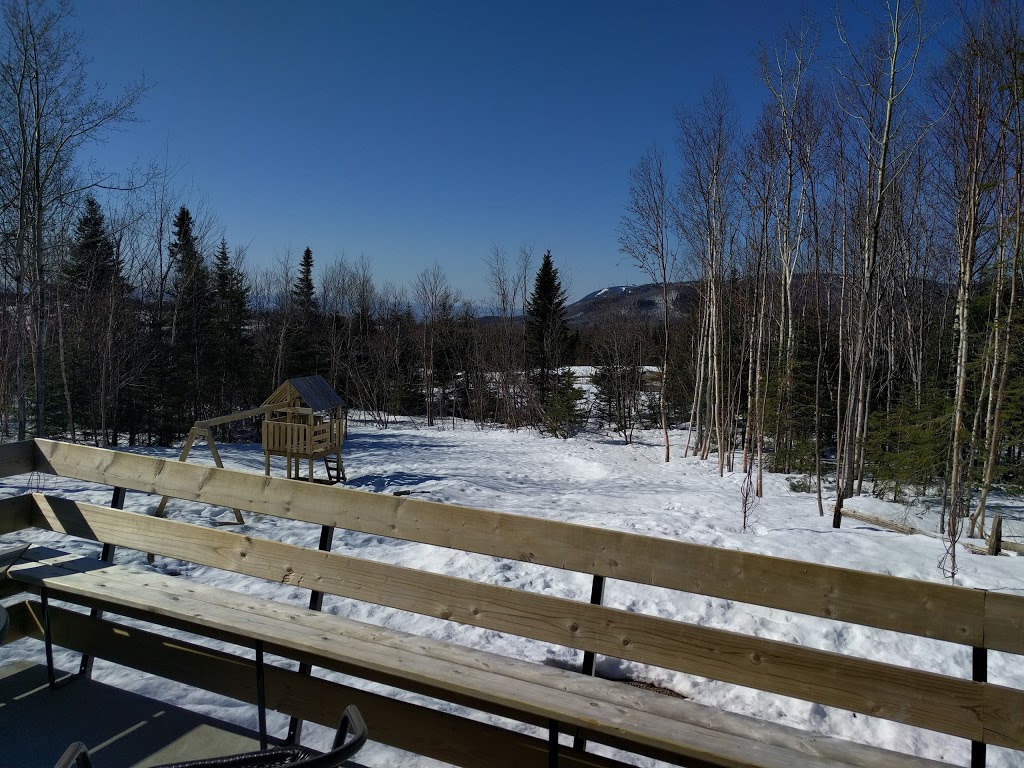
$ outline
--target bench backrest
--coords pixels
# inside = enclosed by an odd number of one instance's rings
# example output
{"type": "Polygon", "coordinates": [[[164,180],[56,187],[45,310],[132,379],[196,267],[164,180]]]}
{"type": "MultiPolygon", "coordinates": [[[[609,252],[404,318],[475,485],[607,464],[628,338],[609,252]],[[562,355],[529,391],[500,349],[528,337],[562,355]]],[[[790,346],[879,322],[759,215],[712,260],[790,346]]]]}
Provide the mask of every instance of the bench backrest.
{"type": "MultiPolygon", "coordinates": [[[[1017,690],[623,610],[361,559],[104,507],[37,495],[32,499],[32,525],[333,594],[760,689],[1006,747],[1024,749],[1024,693],[1017,690]]],[[[503,513],[291,481],[37,439],[30,460],[14,449],[0,448],[0,476],[29,463],[36,471],[318,524],[489,555],[742,602],[948,641],[978,648],[1024,653],[1024,597],[917,581],[503,513]]]]}

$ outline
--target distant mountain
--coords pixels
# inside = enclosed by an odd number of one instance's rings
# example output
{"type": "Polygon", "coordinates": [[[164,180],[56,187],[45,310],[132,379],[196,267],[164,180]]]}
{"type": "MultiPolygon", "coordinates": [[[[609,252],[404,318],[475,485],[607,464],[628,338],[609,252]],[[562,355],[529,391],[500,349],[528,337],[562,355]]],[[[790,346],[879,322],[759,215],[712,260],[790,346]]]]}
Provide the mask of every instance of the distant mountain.
{"type": "MultiPolygon", "coordinates": [[[[613,286],[592,292],[567,307],[568,320],[571,326],[577,328],[611,322],[623,317],[644,318],[655,324],[660,323],[662,300],[660,287],[654,284],[613,286]]],[[[813,289],[818,279],[822,281],[837,299],[843,284],[841,275],[822,275],[816,278],[812,275],[799,273],[793,276],[793,294],[794,306],[798,309],[814,298],[813,289]]],[[[670,283],[670,298],[672,313],[677,318],[693,310],[698,304],[699,283],[695,281],[670,283]]],[[[944,287],[929,280],[923,287],[926,293],[926,301],[942,301],[944,287]]],[[[480,321],[487,322],[497,320],[492,317],[482,317],[480,321]]],[[[770,287],[773,292],[777,290],[776,282],[770,287]]]]}
{"type": "MultiPolygon", "coordinates": [[[[574,326],[584,326],[608,321],[616,317],[629,316],[633,317],[642,316],[655,320],[660,319],[662,302],[661,288],[654,284],[609,287],[590,293],[567,307],[569,323],[574,326]]],[[[678,282],[670,285],[670,297],[673,313],[681,313],[691,306],[696,292],[696,285],[691,282],[678,282]]]]}

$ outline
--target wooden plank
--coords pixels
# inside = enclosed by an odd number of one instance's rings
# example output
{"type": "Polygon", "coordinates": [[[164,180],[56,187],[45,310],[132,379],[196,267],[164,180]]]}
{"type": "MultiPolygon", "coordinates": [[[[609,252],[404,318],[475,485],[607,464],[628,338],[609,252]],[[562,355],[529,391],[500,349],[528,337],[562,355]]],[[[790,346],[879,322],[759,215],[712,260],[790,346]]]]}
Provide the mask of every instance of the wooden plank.
{"type": "MultiPolygon", "coordinates": [[[[267,640],[267,652],[317,667],[321,667],[466,706],[484,709],[501,716],[546,727],[547,719],[533,718],[516,709],[504,708],[492,703],[482,707],[476,699],[449,691],[435,683],[407,678],[383,668],[373,668],[363,665],[357,652],[352,659],[333,658],[329,660],[301,649],[288,648],[267,640]]],[[[117,594],[86,593],[78,583],[76,595],[67,597],[84,605],[119,615],[203,635],[209,638],[242,645],[252,645],[252,636],[205,621],[204,614],[209,608],[205,605],[195,616],[161,610],[156,606],[119,599],[117,594]]],[[[35,567],[20,564],[17,583],[22,587],[22,592],[29,590],[36,592],[43,580],[61,577],[99,563],[91,558],[73,557],[67,560],[46,557],[44,551],[35,567]]],[[[308,628],[309,632],[330,632],[342,637],[362,637],[359,630],[366,627],[379,632],[378,627],[333,617],[334,625],[308,628]],[[353,636],[346,627],[358,627],[353,636]]],[[[181,581],[173,577],[153,577],[143,585],[147,590],[178,592],[183,588],[181,581]]],[[[129,579],[117,569],[104,571],[104,576],[119,581],[127,578],[129,592],[138,586],[139,573],[132,571],[129,579]]],[[[206,588],[191,584],[184,588],[192,595],[204,596],[206,588]]],[[[251,604],[243,599],[248,609],[256,609],[268,601],[257,597],[251,604]]],[[[304,614],[286,613],[285,618],[290,622],[301,620],[304,614]]],[[[26,559],[30,559],[37,552],[46,548],[33,548],[26,559]]],[[[240,596],[232,593],[232,601],[240,596]]],[[[58,591],[58,584],[50,583],[58,591]]]]}
{"type": "MultiPolygon", "coordinates": [[[[61,475],[276,516],[616,578],[970,645],[985,646],[983,591],[900,578],[571,524],[342,488],[299,483],[226,470],[180,465],[164,460],[37,439],[40,454],[39,465],[61,475]]],[[[987,646],[999,650],[1015,650],[1011,647],[987,646]]]]}
{"type": "MultiPolygon", "coordinates": [[[[210,452],[214,460],[215,464],[218,468],[223,468],[223,464],[213,435],[210,429],[204,429],[203,432],[210,452]]],[[[240,510],[237,507],[232,510],[238,524],[241,525],[245,522],[240,510]]]]}
{"type": "MultiPolygon", "coordinates": [[[[152,552],[249,575],[387,606],[721,680],[977,740],[982,739],[983,719],[1005,715],[1003,709],[992,712],[983,706],[983,684],[820,650],[595,605],[359,559],[106,508],[36,495],[40,527],[152,552]]],[[[995,726],[1011,734],[1012,743],[1024,745],[1024,720],[995,726]]]]}
{"type": "Polygon", "coordinates": [[[24,494],[22,495],[0,499],[0,535],[14,532],[32,527],[32,517],[36,504],[31,495],[24,494]]]}
{"type": "Polygon", "coordinates": [[[1024,597],[1002,592],[990,591],[986,593],[985,610],[985,646],[1024,654],[1024,597]]]}
{"type": "MultiPolygon", "coordinates": [[[[192,447],[198,435],[198,429],[194,426],[190,429],[178,460],[180,462],[186,462],[192,447]]],[[[161,517],[165,516],[166,506],[170,497],[168,494],[163,494],[156,510],[156,516],[161,517]]]]}
{"type": "Polygon", "coordinates": [[[256,416],[268,414],[274,410],[274,406],[265,406],[267,405],[235,413],[196,422],[194,426],[206,428],[212,427],[256,416]]]}
{"type": "MultiPolygon", "coordinates": [[[[480,768],[543,764],[546,753],[547,741],[319,678],[312,678],[272,665],[265,666],[267,704],[271,709],[334,728],[344,706],[356,704],[369,724],[371,740],[465,768],[480,768]]],[[[123,625],[55,607],[50,607],[54,641],[61,646],[107,659],[121,665],[255,704],[255,663],[251,660],[123,625]]],[[[625,764],[595,755],[575,753],[563,746],[559,764],[571,768],[625,768],[625,764]]],[[[37,602],[31,606],[38,617],[41,609],[37,602]]]]}
{"type": "Polygon", "coordinates": [[[732,719],[742,732],[740,736],[687,721],[693,710],[710,711],[714,709],[566,671],[510,659],[286,605],[230,593],[215,588],[192,585],[164,590],[153,586],[179,581],[111,566],[101,571],[73,573],[46,581],[51,588],[76,596],[99,595],[158,615],[183,617],[209,627],[266,642],[269,654],[310,653],[329,669],[337,659],[348,673],[353,666],[384,671],[409,681],[444,686],[447,691],[546,719],[553,718],[568,726],[581,725],[592,739],[594,734],[651,749],[726,766],[771,766],[836,765],[829,753],[840,755],[843,765],[884,766],[934,766],[943,764],[828,738],[717,711],[717,719],[732,719]],[[682,717],[666,718],[644,705],[632,708],[621,704],[627,698],[660,700],[660,706],[674,708],[682,717]],[[564,687],[569,679],[590,690],[581,695],[564,687]],[[458,655],[452,662],[430,652],[440,649],[458,655]],[[629,690],[619,698],[594,694],[610,690],[629,690]],[[480,667],[466,666],[466,658],[473,658],[480,667]],[[518,675],[506,675],[509,668],[517,668],[518,675]]]}
{"type": "MultiPolygon", "coordinates": [[[[542,667],[537,664],[396,631],[335,616],[327,616],[257,598],[231,594],[230,601],[246,613],[270,615],[303,633],[338,635],[344,643],[365,641],[399,651],[410,651],[461,666],[469,666],[482,672],[497,673],[528,684],[546,686],[556,691],[604,701],[616,707],[652,713],[670,719],[755,741],[804,752],[851,766],[920,766],[922,759],[834,738],[820,738],[802,730],[633,687],[620,682],[584,676],[571,671],[542,667]]],[[[410,687],[400,674],[366,675],[370,668],[354,666],[350,663],[299,654],[297,659],[347,674],[351,674],[489,711],[509,718],[546,726],[549,720],[467,697],[453,696],[451,690],[439,690],[434,686],[410,687]]],[[[174,577],[146,575],[146,587],[168,593],[171,600],[180,592],[180,581],[174,577]]],[[[617,742],[605,733],[597,741],[620,746],[671,762],[670,753],[648,748],[640,750],[624,741],[617,742]]],[[[296,656],[294,648],[277,647],[270,642],[267,647],[284,656],[296,656]]],[[[130,575],[120,568],[105,572],[117,578],[130,575]]],[[[227,633],[223,639],[238,643],[240,635],[227,633]]],[[[926,765],[942,766],[946,764],[923,761],[926,765]]],[[[202,609],[196,616],[205,616],[208,609],[202,609]]]]}
{"type": "Polygon", "coordinates": [[[35,448],[32,440],[10,443],[0,443],[0,478],[15,476],[21,474],[31,473],[35,471],[35,448]]]}
{"type": "Polygon", "coordinates": [[[43,628],[40,613],[32,609],[32,605],[27,599],[5,607],[9,615],[10,623],[6,643],[10,643],[25,637],[32,637],[43,638],[43,628]]]}

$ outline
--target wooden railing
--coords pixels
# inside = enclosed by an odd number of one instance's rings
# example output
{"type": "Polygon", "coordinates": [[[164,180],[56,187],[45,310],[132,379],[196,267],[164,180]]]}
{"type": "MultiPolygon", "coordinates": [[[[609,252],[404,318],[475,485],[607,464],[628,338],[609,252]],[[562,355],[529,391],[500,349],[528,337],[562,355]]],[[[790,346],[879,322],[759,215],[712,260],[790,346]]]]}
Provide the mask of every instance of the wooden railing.
{"type": "Polygon", "coordinates": [[[336,420],[320,424],[311,425],[281,421],[269,420],[264,423],[263,434],[263,447],[276,454],[281,454],[289,452],[304,455],[316,455],[336,450],[340,443],[341,424],[336,420]]]}
{"type": "Polygon", "coordinates": [[[913,668],[913,658],[897,665],[610,607],[365,560],[348,554],[320,552],[220,530],[208,529],[37,495],[30,509],[11,501],[0,516],[0,533],[20,527],[27,515],[35,525],[284,583],[311,585],[322,592],[718,680],[896,721],[973,741],[973,765],[984,765],[985,744],[1024,750],[1024,691],[986,682],[987,650],[1024,654],[1024,596],[931,583],[615,531],[420,500],[305,484],[38,439],[34,443],[0,446],[0,477],[30,470],[317,524],[450,548],[703,595],[950,642],[973,648],[973,670],[951,670],[945,675],[913,668]]]}

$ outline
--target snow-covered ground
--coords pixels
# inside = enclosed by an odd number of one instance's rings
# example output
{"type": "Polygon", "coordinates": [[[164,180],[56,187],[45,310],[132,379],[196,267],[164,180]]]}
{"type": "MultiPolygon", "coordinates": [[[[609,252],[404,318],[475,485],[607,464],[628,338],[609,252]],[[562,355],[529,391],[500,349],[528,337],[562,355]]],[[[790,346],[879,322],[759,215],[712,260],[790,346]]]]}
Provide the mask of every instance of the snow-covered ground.
{"type": "MultiPolygon", "coordinates": [[[[381,493],[411,491],[434,501],[450,502],[938,582],[947,580],[938,566],[945,548],[938,538],[904,535],[848,519],[840,530],[833,530],[830,517],[820,518],[814,494],[793,492],[785,475],[765,475],[764,496],[751,512],[749,529],[742,530],[740,473],[718,477],[717,462],[681,458],[686,433],[674,434],[675,458],[665,465],[658,433],[639,433],[633,446],[606,434],[586,434],[564,442],[527,431],[481,430],[470,424],[428,429],[408,422],[382,431],[354,421],[344,454],[350,487],[381,493]]],[[[969,678],[972,652],[959,646],[716,599],[610,581],[605,603],[657,615],[680,616],[697,623],[969,678]]],[[[687,675],[599,657],[602,674],[643,680],[677,691],[693,700],[815,731],[961,764],[969,763],[968,742],[880,720],[687,675]]],[[[546,568],[348,532],[338,532],[333,548],[384,561],[578,599],[589,600],[590,579],[546,568]]],[[[327,598],[324,608],[351,617],[550,664],[578,664],[579,653],[515,637],[346,600],[327,598]]],[[[255,708],[108,664],[96,663],[99,679],[255,728],[255,708]]],[[[1024,594],[1024,557],[980,557],[960,549],[957,584],[1024,594]]],[[[158,558],[154,568],[215,584],[304,604],[306,591],[243,578],[224,572],[158,558]]],[[[98,503],[109,503],[110,488],[39,475],[0,481],[0,497],[35,490],[54,491],[98,503]]],[[[315,548],[319,534],[315,526],[248,514],[246,532],[315,548]]],[[[429,766],[433,761],[373,744],[359,756],[366,766],[429,766]]],[[[263,456],[258,445],[219,445],[226,466],[262,474],[263,456]]],[[[1024,689],[1024,664],[1009,654],[992,653],[989,680],[1024,689]]],[[[233,519],[229,510],[172,500],[170,516],[206,524],[233,519]]],[[[42,660],[41,643],[24,639],[0,649],[0,663],[15,658],[42,660]]],[[[906,514],[903,507],[866,499],[852,499],[849,506],[894,518],[906,514]]],[[[1024,766],[1024,753],[990,748],[990,766],[1024,766]]],[[[154,511],[158,498],[129,492],[126,507],[141,512],[154,511]]],[[[324,748],[329,737],[325,729],[308,728],[306,742],[324,748]]],[[[38,531],[7,536],[3,541],[60,539],[38,531]]],[[[117,561],[147,569],[144,555],[124,552],[117,561]]],[[[213,463],[201,443],[193,452],[191,461],[213,463]]],[[[407,699],[461,712],[465,710],[401,693],[407,699]]],[[[59,653],[57,662],[68,669],[75,664],[75,654],[59,653]]],[[[176,450],[139,449],[148,454],[176,458],[176,450]]],[[[270,726],[283,735],[287,720],[276,716],[270,726]]],[[[476,712],[472,716],[492,722],[508,723],[476,712]]],[[[93,552],[96,545],[81,543],[81,551],[93,552]]],[[[283,477],[283,462],[275,462],[276,474],[283,477]]]]}

